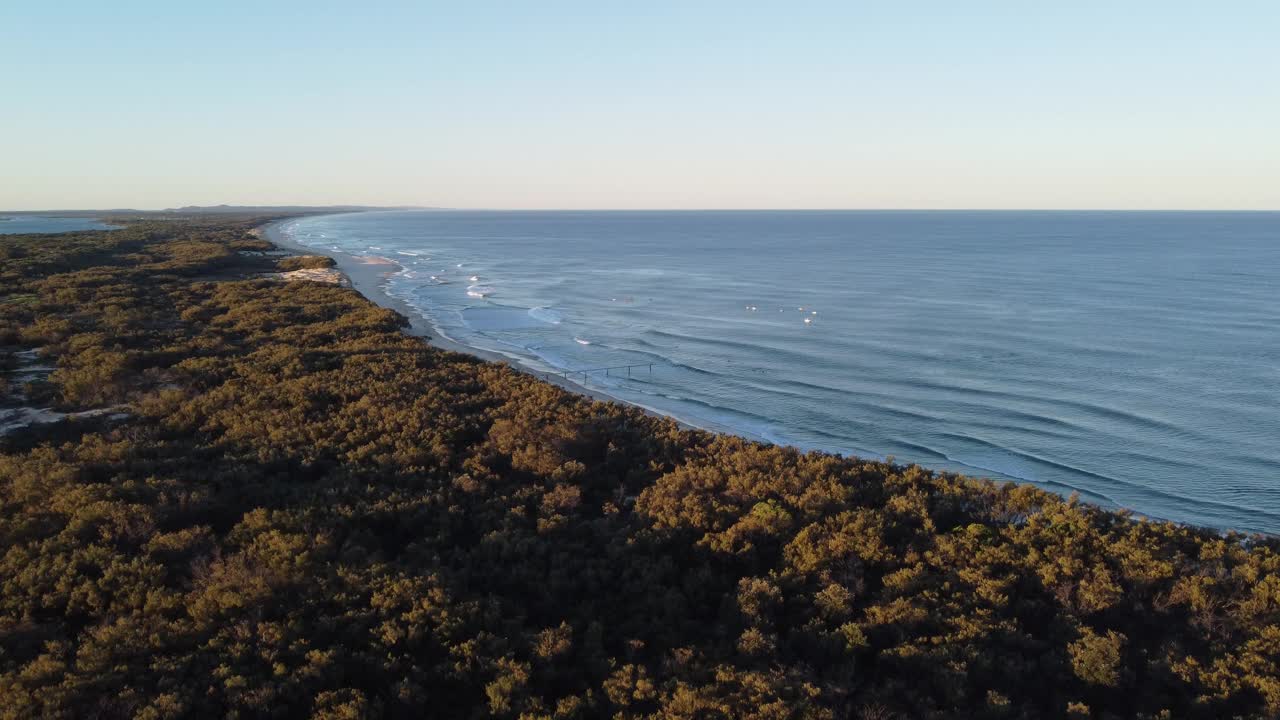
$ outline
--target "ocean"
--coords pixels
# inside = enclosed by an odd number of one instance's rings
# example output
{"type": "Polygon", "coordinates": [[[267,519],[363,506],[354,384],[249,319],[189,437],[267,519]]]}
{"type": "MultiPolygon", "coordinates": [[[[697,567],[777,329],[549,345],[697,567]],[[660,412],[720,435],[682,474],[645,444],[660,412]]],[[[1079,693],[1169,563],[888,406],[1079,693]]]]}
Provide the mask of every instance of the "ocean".
{"type": "Polygon", "coordinates": [[[288,222],[281,230],[298,244],[396,261],[387,288],[456,342],[505,354],[539,373],[637,365],[585,374],[588,386],[702,427],[795,447],[921,464],[929,468],[1024,482],[1146,516],[1220,528],[1280,532],[1280,213],[930,211],[554,212],[409,211],[317,216],[288,222]]]}
{"type": "Polygon", "coordinates": [[[11,215],[7,216],[0,213],[0,235],[11,234],[60,233],[66,232],[88,230],[104,230],[115,229],[118,227],[103,223],[93,218],[28,215],[11,215]]]}

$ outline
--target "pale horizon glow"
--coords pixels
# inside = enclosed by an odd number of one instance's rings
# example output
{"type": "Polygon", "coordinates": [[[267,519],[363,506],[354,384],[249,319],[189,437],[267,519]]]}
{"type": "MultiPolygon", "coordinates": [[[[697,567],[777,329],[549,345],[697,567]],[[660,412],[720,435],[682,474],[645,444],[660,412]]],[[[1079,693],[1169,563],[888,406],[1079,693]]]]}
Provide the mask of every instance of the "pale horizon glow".
{"type": "Polygon", "coordinates": [[[723,2],[635,3],[257,2],[185,3],[59,1],[0,7],[0,210],[163,208],[191,205],[395,205],[505,209],[1280,209],[1280,42],[1280,6],[1265,2],[992,3],[896,3],[798,2],[761,9],[756,4],[723,2]]]}

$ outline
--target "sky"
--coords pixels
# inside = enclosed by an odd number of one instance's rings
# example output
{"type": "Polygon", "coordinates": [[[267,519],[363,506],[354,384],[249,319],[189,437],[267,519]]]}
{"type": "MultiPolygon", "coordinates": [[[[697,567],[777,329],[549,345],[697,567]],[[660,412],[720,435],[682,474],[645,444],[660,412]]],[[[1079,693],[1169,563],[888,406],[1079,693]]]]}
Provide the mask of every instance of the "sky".
{"type": "Polygon", "coordinates": [[[8,0],[0,3],[0,209],[160,208],[196,204],[363,204],[477,208],[911,208],[1280,209],[1280,2],[1260,1],[890,2],[519,1],[387,2],[8,0]]]}

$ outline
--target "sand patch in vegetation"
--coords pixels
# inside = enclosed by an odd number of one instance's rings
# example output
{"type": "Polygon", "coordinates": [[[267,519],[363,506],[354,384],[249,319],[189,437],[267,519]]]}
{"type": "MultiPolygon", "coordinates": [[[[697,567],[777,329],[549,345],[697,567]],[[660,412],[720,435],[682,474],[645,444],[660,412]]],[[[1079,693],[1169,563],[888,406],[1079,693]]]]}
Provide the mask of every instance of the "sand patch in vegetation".
{"type": "Polygon", "coordinates": [[[287,282],[300,281],[306,281],[337,285],[345,287],[350,286],[347,278],[339,271],[332,269],[302,269],[270,274],[270,278],[287,282]]]}

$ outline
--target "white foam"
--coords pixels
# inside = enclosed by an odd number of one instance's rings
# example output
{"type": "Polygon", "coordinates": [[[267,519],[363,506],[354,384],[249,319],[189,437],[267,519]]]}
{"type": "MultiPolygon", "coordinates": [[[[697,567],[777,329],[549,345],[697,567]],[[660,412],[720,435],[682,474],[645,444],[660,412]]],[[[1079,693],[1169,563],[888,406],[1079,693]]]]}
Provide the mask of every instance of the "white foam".
{"type": "Polygon", "coordinates": [[[546,323],[557,325],[561,323],[563,319],[561,313],[546,307],[535,307],[528,310],[528,315],[533,318],[546,323]]]}
{"type": "Polygon", "coordinates": [[[578,344],[583,345],[592,345],[591,341],[576,337],[574,339],[578,344]]]}

